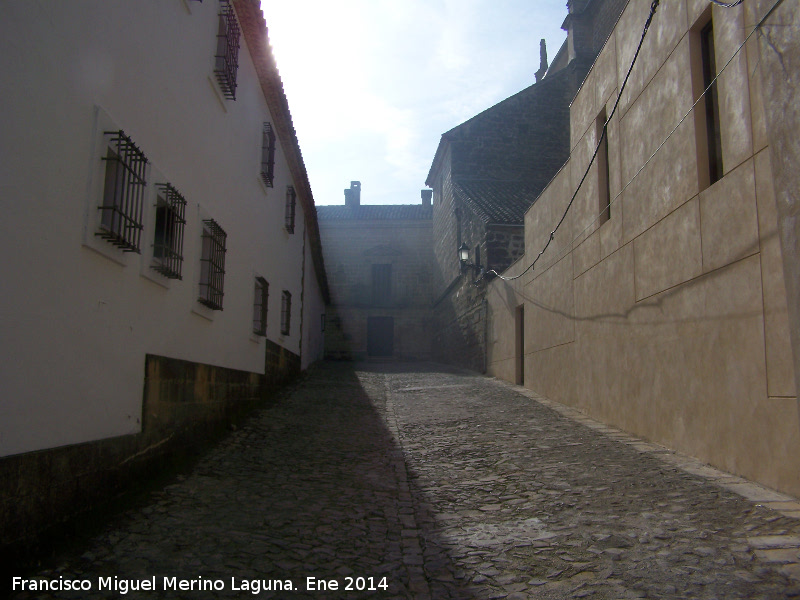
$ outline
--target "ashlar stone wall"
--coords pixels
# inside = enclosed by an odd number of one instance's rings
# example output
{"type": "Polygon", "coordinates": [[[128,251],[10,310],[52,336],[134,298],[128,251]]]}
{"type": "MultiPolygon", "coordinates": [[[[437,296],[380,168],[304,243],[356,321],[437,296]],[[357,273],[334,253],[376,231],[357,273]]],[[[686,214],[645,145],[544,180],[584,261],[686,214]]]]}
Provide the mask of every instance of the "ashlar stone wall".
{"type": "MultiPolygon", "coordinates": [[[[617,112],[609,125],[609,169],[612,203],[609,221],[599,219],[599,174],[594,164],[564,223],[536,268],[511,281],[495,280],[489,289],[489,373],[514,382],[517,360],[524,359],[524,384],[547,397],[575,407],[600,420],[765,485],[795,495],[800,494],[800,421],[793,365],[769,137],[762,108],[768,91],[757,78],[759,55],[756,35],[738,52],[757,20],[755,4],[746,3],[734,11],[694,0],[661,3],[617,112]],[[691,75],[697,67],[695,36],[708,17],[713,17],[717,65],[729,64],[719,79],[719,105],[724,170],[722,179],[704,188],[698,136],[705,135],[696,112],[675,129],[696,98],[691,75]],[[519,306],[525,315],[522,344],[517,334],[519,306]]],[[[570,160],[526,214],[526,256],[503,275],[521,275],[545,244],[585,171],[597,142],[596,116],[605,108],[609,113],[637,45],[650,3],[631,2],[571,107],[572,151],[570,160]]]]}

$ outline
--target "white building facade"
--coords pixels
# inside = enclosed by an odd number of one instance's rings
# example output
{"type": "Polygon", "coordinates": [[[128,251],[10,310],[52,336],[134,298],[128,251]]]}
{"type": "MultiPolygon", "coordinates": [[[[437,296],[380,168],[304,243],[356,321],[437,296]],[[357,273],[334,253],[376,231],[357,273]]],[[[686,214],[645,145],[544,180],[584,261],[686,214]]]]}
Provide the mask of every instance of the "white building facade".
{"type": "MultiPolygon", "coordinates": [[[[194,414],[207,423],[229,413],[239,397],[255,400],[272,382],[282,380],[323,356],[323,326],[327,289],[313,198],[257,0],[147,0],[125,1],[79,0],[65,3],[39,2],[5,3],[0,11],[4,119],[0,125],[2,202],[3,294],[0,336],[3,341],[0,412],[0,472],[18,472],[20,461],[34,469],[41,451],[101,441],[118,462],[145,455],[193,427],[194,414]],[[107,440],[121,438],[117,448],[107,440]]],[[[24,498],[2,497],[0,501],[25,506],[24,498]]],[[[82,462],[80,451],[65,451],[72,461],[82,462]]],[[[42,493],[19,484],[20,493],[42,493]]]]}

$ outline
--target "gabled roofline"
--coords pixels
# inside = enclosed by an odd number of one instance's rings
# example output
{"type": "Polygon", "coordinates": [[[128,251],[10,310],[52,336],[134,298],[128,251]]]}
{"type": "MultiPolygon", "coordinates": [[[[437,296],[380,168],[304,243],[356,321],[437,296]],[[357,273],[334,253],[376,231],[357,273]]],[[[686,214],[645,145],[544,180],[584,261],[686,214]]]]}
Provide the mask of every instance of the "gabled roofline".
{"type": "Polygon", "coordinates": [[[442,162],[445,151],[445,142],[450,143],[446,133],[440,137],[440,141],[438,145],[428,174],[425,181],[425,185],[433,189],[433,174],[437,171],[440,164],[442,162]]]}
{"type": "Polygon", "coordinates": [[[432,164],[425,182],[427,186],[432,187],[432,178],[443,158],[444,152],[445,142],[449,142],[454,138],[460,129],[477,120],[491,111],[498,109],[503,105],[518,96],[531,91],[533,89],[539,90],[543,87],[550,85],[554,78],[561,77],[562,72],[566,73],[566,69],[562,69],[550,74],[539,81],[498,102],[442,134],[439,145],[438,146],[432,164]]]}
{"type": "Polygon", "coordinates": [[[306,217],[311,253],[319,286],[326,304],[330,303],[330,293],[325,270],[316,209],[311,188],[282,82],[269,41],[267,25],[258,0],[233,0],[233,4],[266,101],[279,139],[282,145],[297,195],[306,217]]]}

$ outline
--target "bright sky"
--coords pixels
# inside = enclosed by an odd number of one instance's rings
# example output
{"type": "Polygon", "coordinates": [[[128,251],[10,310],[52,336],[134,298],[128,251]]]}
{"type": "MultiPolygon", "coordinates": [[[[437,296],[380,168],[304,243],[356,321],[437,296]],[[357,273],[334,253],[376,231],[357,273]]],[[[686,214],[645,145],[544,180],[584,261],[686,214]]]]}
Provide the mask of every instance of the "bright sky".
{"type": "Polygon", "coordinates": [[[552,61],[567,35],[560,27],[567,14],[565,0],[261,0],[276,60],[283,81],[316,204],[344,204],[343,190],[354,180],[362,181],[362,204],[417,204],[442,133],[534,83],[540,60],[539,45],[542,38],[547,40],[548,61],[552,61]]]}

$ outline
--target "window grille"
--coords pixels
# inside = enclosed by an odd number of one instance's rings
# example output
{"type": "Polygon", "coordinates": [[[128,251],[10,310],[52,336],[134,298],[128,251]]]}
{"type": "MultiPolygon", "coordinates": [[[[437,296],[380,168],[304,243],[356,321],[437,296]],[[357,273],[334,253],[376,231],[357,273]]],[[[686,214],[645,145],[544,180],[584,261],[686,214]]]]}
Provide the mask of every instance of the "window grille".
{"type": "Polygon", "coordinates": [[[268,290],[268,282],[262,277],[256,277],[255,284],[253,311],[253,333],[260,336],[266,336],[267,326],[268,290]]]}
{"type": "Polygon", "coordinates": [[[373,264],[371,268],[372,270],[372,294],[373,304],[381,306],[389,304],[391,299],[391,282],[392,264],[373,264]]]}
{"type": "Polygon", "coordinates": [[[105,131],[110,138],[106,156],[101,159],[106,161],[104,189],[102,205],[97,208],[101,213],[99,230],[96,234],[126,252],[140,252],[140,244],[142,227],[143,202],[146,186],[145,173],[148,160],[142,152],[123,131],[105,131]]]}
{"type": "Polygon", "coordinates": [[[291,309],[291,293],[285,290],[282,292],[281,315],[281,335],[290,335],[291,309]]]}
{"type": "Polygon", "coordinates": [[[228,0],[220,0],[219,26],[217,37],[217,49],[215,57],[215,73],[224,97],[235,101],[237,83],[238,57],[240,34],[240,30],[233,8],[228,0]]]}
{"type": "Polygon", "coordinates": [[[223,310],[223,300],[224,268],[226,249],[226,233],[213,219],[203,220],[202,249],[201,258],[200,293],[198,301],[214,310],[223,310]]]}
{"type": "Polygon", "coordinates": [[[261,175],[267,187],[273,187],[275,157],[276,137],[271,125],[269,122],[265,122],[263,128],[262,143],[261,175]]]}
{"type": "Polygon", "coordinates": [[[156,215],[153,248],[153,263],[150,267],[169,279],[182,279],[181,271],[183,259],[182,254],[185,220],[185,214],[186,200],[174,187],[167,183],[155,185],[159,190],[156,206],[156,215]]]}
{"type": "Polygon", "coordinates": [[[285,228],[290,233],[294,233],[296,205],[296,193],[293,186],[287,186],[285,212],[285,228]]]}

